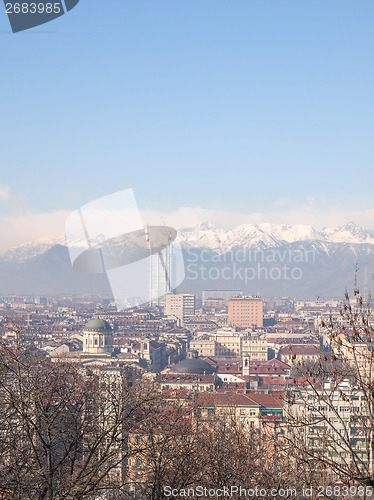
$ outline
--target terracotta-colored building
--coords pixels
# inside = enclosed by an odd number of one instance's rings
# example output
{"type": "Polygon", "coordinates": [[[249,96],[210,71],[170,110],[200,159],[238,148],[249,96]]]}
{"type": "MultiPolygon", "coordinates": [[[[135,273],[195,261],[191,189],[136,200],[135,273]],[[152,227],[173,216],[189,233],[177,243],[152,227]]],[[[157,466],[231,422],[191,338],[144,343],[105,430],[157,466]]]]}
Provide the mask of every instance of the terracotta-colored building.
{"type": "Polygon", "coordinates": [[[263,327],[263,300],[258,297],[236,297],[230,299],[228,303],[228,324],[236,326],[240,328],[263,327]]]}

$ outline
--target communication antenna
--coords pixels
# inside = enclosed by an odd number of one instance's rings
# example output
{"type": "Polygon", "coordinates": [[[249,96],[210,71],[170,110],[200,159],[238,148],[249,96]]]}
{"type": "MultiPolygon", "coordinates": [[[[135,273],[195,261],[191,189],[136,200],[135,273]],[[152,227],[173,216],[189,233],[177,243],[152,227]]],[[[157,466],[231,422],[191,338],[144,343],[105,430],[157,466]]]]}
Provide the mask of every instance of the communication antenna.
{"type": "Polygon", "coordinates": [[[365,303],[368,301],[369,297],[369,286],[368,282],[367,267],[365,267],[364,284],[364,289],[363,298],[365,303]]]}

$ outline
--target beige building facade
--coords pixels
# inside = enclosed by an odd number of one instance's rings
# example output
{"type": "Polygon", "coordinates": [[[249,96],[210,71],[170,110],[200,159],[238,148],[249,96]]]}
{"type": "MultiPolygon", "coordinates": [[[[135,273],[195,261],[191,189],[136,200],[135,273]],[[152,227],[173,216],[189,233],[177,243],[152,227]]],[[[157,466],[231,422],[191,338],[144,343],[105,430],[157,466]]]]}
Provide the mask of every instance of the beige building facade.
{"type": "Polygon", "coordinates": [[[247,353],[251,360],[266,361],[268,358],[268,349],[266,335],[262,334],[254,334],[250,335],[227,328],[227,329],[218,330],[216,333],[207,335],[205,339],[195,339],[190,341],[190,349],[197,350],[200,356],[234,356],[241,357],[247,353]]]}
{"type": "Polygon", "coordinates": [[[164,312],[165,316],[178,319],[179,323],[182,324],[185,319],[189,318],[194,316],[195,312],[195,295],[187,293],[167,293],[164,297],[164,312]]]}

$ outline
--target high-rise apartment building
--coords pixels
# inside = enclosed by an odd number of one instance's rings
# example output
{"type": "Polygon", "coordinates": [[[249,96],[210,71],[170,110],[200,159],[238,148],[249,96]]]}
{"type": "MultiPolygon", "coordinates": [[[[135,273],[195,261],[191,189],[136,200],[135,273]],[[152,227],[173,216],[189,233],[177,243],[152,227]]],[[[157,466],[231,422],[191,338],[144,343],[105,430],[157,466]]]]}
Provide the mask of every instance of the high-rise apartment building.
{"type": "Polygon", "coordinates": [[[230,299],[228,303],[228,324],[241,328],[250,328],[254,326],[259,327],[263,327],[263,300],[258,297],[236,297],[230,299]]]}
{"type": "Polygon", "coordinates": [[[177,318],[182,325],[184,319],[195,315],[195,295],[188,293],[166,293],[164,299],[164,312],[165,316],[177,318]]]}
{"type": "Polygon", "coordinates": [[[173,255],[172,248],[170,245],[161,251],[161,259],[159,253],[156,253],[150,256],[149,261],[149,295],[150,293],[149,302],[150,306],[161,306],[164,302],[164,294],[171,292],[172,284],[174,279],[173,272],[173,255]]]}

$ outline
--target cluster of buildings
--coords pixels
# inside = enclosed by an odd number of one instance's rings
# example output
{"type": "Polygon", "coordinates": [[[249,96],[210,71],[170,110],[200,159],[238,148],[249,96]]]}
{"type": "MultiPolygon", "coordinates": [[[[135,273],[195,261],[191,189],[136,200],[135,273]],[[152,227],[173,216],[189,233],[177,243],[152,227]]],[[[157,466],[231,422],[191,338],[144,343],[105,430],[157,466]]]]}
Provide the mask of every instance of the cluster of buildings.
{"type": "MultiPolygon", "coordinates": [[[[171,370],[174,365],[186,358],[188,351],[197,352],[197,356],[219,366],[223,359],[228,371],[233,370],[239,375],[238,366],[252,366],[274,360],[293,366],[306,361],[314,362],[318,357],[320,338],[319,326],[323,317],[332,312],[331,302],[310,303],[283,299],[263,299],[257,296],[245,297],[240,290],[204,290],[201,301],[192,293],[165,293],[162,305],[136,308],[118,312],[110,299],[92,296],[48,298],[38,297],[0,297],[0,336],[10,342],[16,341],[17,332],[11,325],[18,325],[25,340],[44,351],[53,359],[63,359],[86,365],[127,365],[138,368],[141,372],[159,374],[171,370]]],[[[260,388],[263,382],[261,376],[257,381],[260,388]]],[[[339,303],[335,305],[337,316],[339,303]]],[[[255,376],[257,368],[249,376],[255,376]]]]}
{"type": "MultiPolygon", "coordinates": [[[[353,344],[344,338],[338,343],[331,341],[327,331],[321,326],[327,317],[339,321],[339,301],[294,301],[274,298],[265,300],[257,296],[246,297],[238,290],[208,290],[203,292],[201,301],[192,293],[166,293],[162,305],[117,312],[109,300],[89,297],[74,300],[70,298],[29,301],[19,299],[9,302],[9,298],[0,300],[0,334],[5,341],[14,342],[20,333],[11,328],[13,324],[21,325],[24,342],[32,342],[55,362],[66,361],[105,370],[127,367],[139,378],[151,378],[165,398],[180,398],[190,401],[193,394],[195,404],[199,409],[199,418],[230,414],[250,429],[261,429],[267,426],[280,436],[287,432],[287,422],[300,417],[305,422],[303,442],[320,454],[322,449],[347,461],[347,445],[351,446],[366,467],[370,458],[367,451],[372,434],[368,435],[368,416],[364,409],[364,395],[355,382],[348,378],[335,386],[319,385],[302,368],[317,366],[330,352],[345,359],[352,355],[353,344]],[[342,437],[336,440],[328,430],[328,421],[338,423],[334,431],[342,437]],[[334,443],[335,449],[329,448],[326,443],[334,443]],[[330,395],[331,406],[325,396],[326,393],[330,395]],[[327,441],[321,437],[326,431],[327,441]],[[321,415],[327,417],[321,422],[321,415]],[[323,398],[327,403],[321,404],[323,398]]],[[[140,475],[144,464],[129,460],[126,465],[126,474],[140,475]]]]}

